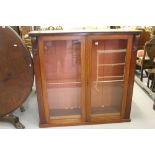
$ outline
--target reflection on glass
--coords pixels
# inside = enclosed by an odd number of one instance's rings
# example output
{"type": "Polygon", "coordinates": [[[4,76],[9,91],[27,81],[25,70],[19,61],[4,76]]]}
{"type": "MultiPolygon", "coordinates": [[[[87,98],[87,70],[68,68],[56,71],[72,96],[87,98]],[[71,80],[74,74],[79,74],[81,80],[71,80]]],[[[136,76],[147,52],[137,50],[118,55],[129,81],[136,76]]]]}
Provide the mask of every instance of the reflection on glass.
{"type": "Polygon", "coordinates": [[[127,50],[127,40],[93,40],[92,43],[92,73],[91,77],[92,81],[91,86],[91,111],[92,115],[101,114],[110,114],[114,113],[116,114],[120,113],[121,109],[122,98],[123,92],[124,74],[125,58],[127,50]]]}
{"type": "Polygon", "coordinates": [[[59,40],[55,41],[47,41],[44,43],[45,53],[46,72],[47,88],[48,99],[49,111],[51,117],[69,116],[76,115],[80,115],[81,113],[80,107],[81,103],[81,45],[80,41],[76,40],[59,40]]]}

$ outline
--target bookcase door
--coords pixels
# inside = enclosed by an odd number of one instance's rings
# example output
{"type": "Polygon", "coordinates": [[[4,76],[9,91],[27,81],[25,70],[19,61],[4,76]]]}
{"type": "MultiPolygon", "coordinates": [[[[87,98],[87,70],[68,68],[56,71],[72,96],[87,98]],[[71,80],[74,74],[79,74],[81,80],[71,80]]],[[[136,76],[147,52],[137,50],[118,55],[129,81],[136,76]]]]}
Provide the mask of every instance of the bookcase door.
{"type": "Polygon", "coordinates": [[[48,119],[50,123],[59,123],[63,125],[69,122],[77,123],[78,122],[85,121],[85,63],[84,39],[82,37],[74,36],[75,37],[69,36],[57,36],[49,37],[48,36],[40,38],[41,45],[40,43],[40,59],[42,62],[42,73],[43,73],[42,77],[45,109],[47,114],[48,119]]]}
{"type": "Polygon", "coordinates": [[[87,111],[87,117],[89,121],[102,121],[106,119],[110,121],[117,120],[119,121],[123,115],[125,108],[127,92],[128,76],[130,57],[131,59],[131,48],[130,50],[132,40],[130,36],[126,35],[107,35],[103,36],[92,36],[88,37],[88,65],[90,66],[88,70],[88,81],[87,94],[88,98],[87,111]]]}

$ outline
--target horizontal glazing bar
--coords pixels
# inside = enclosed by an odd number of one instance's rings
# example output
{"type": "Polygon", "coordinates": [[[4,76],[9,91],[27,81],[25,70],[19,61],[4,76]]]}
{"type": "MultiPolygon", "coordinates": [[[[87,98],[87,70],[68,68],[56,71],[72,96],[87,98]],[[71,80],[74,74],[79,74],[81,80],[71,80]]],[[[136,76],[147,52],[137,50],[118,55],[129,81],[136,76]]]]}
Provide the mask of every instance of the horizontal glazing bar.
{"type": "Polygon", "coordinates": [[[125,63],[117,63],[113,64],[99,64],[96,66],[114,66],[125,65],[125,63]]]}
{"type": "Polygon", "coordinates": [[[98,55],[99,54],[108,53],[123,53],[127,51],[126,49],[117,49],[119,50],[113,49],[115,50],[97,50],[98,55]]]}

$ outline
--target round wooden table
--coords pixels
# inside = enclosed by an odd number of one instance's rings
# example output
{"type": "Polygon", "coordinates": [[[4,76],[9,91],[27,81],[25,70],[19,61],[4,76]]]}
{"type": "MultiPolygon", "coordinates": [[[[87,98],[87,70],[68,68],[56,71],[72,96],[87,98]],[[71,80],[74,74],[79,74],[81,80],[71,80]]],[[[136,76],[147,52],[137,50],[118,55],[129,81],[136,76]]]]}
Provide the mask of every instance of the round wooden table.
{"type": "Polygon", "coordinates": [[[14,111],[21,106],[26,99],[29,95],[32,89],[33,82],[34,76],[32,60],[30,53],[27,49],[20,37],[18,35],[12,28],[8,27],[4,27],[0,26],[0,117],[3,117],[9,114],[14,111]]]}

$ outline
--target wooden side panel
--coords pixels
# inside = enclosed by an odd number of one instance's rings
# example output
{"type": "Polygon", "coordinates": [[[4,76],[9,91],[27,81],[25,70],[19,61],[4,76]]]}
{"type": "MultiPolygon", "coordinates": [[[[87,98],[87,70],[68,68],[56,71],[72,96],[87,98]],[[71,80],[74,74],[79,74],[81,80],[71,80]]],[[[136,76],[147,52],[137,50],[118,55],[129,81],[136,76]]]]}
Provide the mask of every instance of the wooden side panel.
{"type": "Polygon", "coordinates": [[[38,106],[39,110],[40,124],[44,124],[48,122],[47,121],[45,115],[45,111],[43,97],[42,81],[41,78],[40,61],[38,53],[39,53],[38,44],[38,38],[34,37],[32,38],[31,39],[32,42],[33,56],[34,69],[35,75],[36,88],[37,96],[38,106]]]}
{"type": "Polygon", "coordinates": [[[130,65],[131,58],[132,46],[132,42],[133,36],[131,35],[128,36],[128,40],[127,53],[126,58],[125,73],[125,79],[123,93],[122,109],[121,114],[122,119],[123,119],[125,114],[127,102],[128,85],[128,84],[130,77],[130,73],[129,75],[130,71],[130,68],[131,70],[130,65]]]}
{"type": "Polygon", "coordinates": [[[127,87],[128,92],[127,95],[126,108],[124,116],[124,119],[130,119],[131,105],[133,93],[134,80],[135,68],[136,62],[137,48],[138,42],[140,35],[136,35],[133,37],[132,44],[132,49],[131,58],[130,65],[130,69],[129,78],[130,76],[128,83],[128,89],[127,87]]]}

